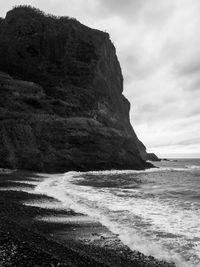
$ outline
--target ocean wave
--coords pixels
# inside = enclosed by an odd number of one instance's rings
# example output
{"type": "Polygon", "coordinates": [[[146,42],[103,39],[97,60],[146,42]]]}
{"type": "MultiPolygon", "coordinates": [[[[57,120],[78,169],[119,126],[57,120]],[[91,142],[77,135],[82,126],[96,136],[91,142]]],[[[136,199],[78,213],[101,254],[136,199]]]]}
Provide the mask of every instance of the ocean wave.
{"type": "Polygon", "coordinates": [[[192,170],[200,170],[200,166],[196,165],[186,165],[186,168],[192,170]]]}
{"type": "Polygon", "coordinates": [[[114,170],[116,169],[111,170],[97,171],[79,172],[66,172],[65,174],[68,176],[73,176],[80,180],[84,178],[81,175],[87,174],[89,175],[100,176],[111,175],[130,174],[142,174],[149,173],[166,172],[164,171],[173,172],[177,172],[181,171],[181,172],[193,170],[200,170],[200,166],[190,165],[183,167],[160,167],[152,168],[144,170],[114,170]]]}
{"type": "MultiPolygon", "coordinates": [[[[139,230],[130,227],[117,220],[117,212],[121,212],[126,215],[126,211],[130,208],[125,204],[121,205],[119,201],[116,205],[112,203],[113,196],[106,190],[102,191],[101,189],[97,190],[96,188],[74,184],[74,180],[84,179],[82,176],[86,174],[86,173],[76,172],[68,172],[61,177],[60,175],[56,177],[47,179],[40,183],[36,188],[36,192],[53,197],[62,202],[63,207],[69,208],[93,218],[101,223],[114,233],[117,234],[123,243],[133,250],[137,250],[147,255],[153,256],[161,260],[165,260],[169,262],[174,262],[179,267],[192,267],[196,265],[184,261],[183,257],[172,249],[165,249],[161,243],[153,241],[150,235],[150,239],[137,231],[139,230]],[[110,201],[105,205],[106,200],[110,201]]],[[[100,176],[103,175],[109,175],[137,173],[152,172],[172,169],[170,168],[161,168],[159,169],[152,169],[144,171],[118,171],[118,170],[94,172],[88,172],[87,174],[100,176]]],[[[179,170],[183,168],[174,168],[179,170]]]]}

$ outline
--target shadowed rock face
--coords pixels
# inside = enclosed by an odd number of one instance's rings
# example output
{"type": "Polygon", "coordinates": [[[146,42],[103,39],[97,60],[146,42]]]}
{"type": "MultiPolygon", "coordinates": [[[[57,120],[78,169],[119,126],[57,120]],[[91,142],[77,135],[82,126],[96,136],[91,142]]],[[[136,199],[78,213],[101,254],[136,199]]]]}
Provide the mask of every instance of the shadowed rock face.
{"type": "Polygon", "coordinates": [[[0,167],[18,168],[54,172],[72,170],[115,169],[142,169],[151,166],[141,158],[145,158],[146,150],[144,146],[138,139],[129,121],[129,113],[130,105],[128,101],[123,95],[123,78],[114,47],[106,33],[88,28],[77,21],[69,18],[58,18],[46,16],[39,11],[28,7],[18,7],[8,12],[5,19],[0,21],[0,134],[0,167]]]}
{"type": "Polygon", "coordinates": [[[147,153],[147,158],[146,159],[150,161],[161,161],[161,159],[160,159],[153,153],[147,153]]]}

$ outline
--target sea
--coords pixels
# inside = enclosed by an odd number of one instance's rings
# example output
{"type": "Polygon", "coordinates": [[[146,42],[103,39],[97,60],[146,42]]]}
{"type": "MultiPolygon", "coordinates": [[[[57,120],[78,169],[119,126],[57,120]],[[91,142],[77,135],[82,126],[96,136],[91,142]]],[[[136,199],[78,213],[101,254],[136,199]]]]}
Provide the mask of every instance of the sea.
{"type": "Polygon", "coordinates": [[[58,200],[66,207],[95,219],[105,226],[111,231],[119,236],[120,240],[132,250],[137,250],[147,255],[153,256],[161,260],[165,260],[169,262],[174,262],[177,267],[200,267],[200,159],[173,159],[169,161],[164,161],[153,163],[159,168],[154,168],[143,171],[125,170],[126,171],[113,170],[109,171],[79,172],[68,172],[64,174],[54,175],[38,184],[35,190],[39,193],[45,194],[53,197],[58,200]]]}

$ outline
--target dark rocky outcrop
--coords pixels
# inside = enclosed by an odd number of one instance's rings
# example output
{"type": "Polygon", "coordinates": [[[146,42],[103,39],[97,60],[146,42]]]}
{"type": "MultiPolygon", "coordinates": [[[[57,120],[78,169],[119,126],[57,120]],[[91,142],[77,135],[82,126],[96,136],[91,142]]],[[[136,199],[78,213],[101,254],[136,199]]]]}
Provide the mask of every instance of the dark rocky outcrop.
{"type": "Polygon", "coordinates": [[[161,161],[161,159],[157,157],[154,153],[147,153],[146,160],[153,161],[161,161]]]}
{"type": "Polygon", "coordinates": [[[0,167],[17,168],[54,172],[72,170],[107,169],[143,169],[151,165],[145,162],[146,149],[138,139],[129,121],[129,113],[130,105],[128,101],[123,95],[123,79],[120,66],[117,58],[115,49],[107,33],[88,28],[77,21],[67,17],[56,18],[52,16],[46,16],[41,11],[25,6],[15,8],[7,13],[6,18],[0,21],[0,153],[0,167]]]}

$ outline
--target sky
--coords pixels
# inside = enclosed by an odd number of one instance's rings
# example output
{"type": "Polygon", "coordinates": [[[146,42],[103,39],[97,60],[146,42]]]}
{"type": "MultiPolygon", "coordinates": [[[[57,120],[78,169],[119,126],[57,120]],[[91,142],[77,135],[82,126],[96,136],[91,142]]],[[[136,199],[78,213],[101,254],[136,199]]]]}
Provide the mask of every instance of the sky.
{"type": "Polygon", "coordinates": [[[0,0],[0,16],[5,17],[7,11],[17,4],[29,4],[49,13],[57,15],[74,17],[88,26],[108,32],[116,48],[118,57],[121,65],[124,78],[124,94],[129,100],[131,104],[130,120],[139,138],[146,146],[149,152],[154,152],[161,157],[200,157],[200,36],[199,32],[200,26],[200,0],[194,0],[73,0],[32,0],[28,1],[14,0],[0,0]]]}

